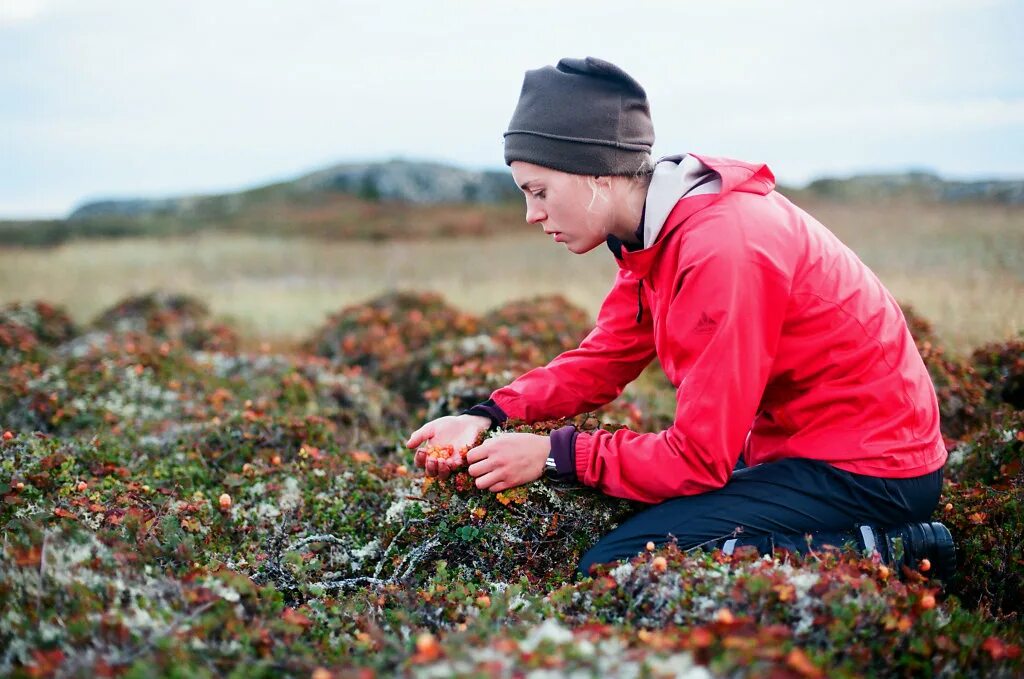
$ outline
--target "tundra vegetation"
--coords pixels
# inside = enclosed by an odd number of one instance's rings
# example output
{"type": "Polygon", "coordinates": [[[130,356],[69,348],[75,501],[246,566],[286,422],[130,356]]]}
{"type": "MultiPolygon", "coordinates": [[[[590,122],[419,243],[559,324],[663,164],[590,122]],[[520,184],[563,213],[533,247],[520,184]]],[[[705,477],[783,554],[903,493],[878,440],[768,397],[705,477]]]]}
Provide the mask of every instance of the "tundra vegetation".
{"type": "MultiPolygon", "coordinates": [[[[464,470],[445,481],[425,478],[400,441],[425,418],[456,411],[579,341],[590,328],[589,315],[558,296],[514,301],[479,316],[458,310],[434,293],[391,293],[330,315],[296,351],[244,350],[234,329],[212,319],[204,303],[188,296],[153,293],[124,299],[86,323],[75,323],[64,308],[41,302],[10,303],[0,311],[0,674],[23,677],[58,676],[481,676],[1018,676],[1024,672],[1024,545],[1024,341],[979,347],[968,359],[951,356],[924,318],[906,307],[910,327],[938,389],[951,461],[936,517],[951,527],[959,552],[959,568],[950,583],[932,579],[927,562],[897,572],[848,546],[809,554],[654,550],[576,581],[572,571],[583,551],[639,506],[582,488],[541,481],[500,493],[478,491],[464,470]]],[[[602,409],[573,419],[581,428],[662,428],[671,418],[671,386],[650,380],[602,409]]],[[[506,429],[545,433],[565,422],[507,423],[506,429]]]]}

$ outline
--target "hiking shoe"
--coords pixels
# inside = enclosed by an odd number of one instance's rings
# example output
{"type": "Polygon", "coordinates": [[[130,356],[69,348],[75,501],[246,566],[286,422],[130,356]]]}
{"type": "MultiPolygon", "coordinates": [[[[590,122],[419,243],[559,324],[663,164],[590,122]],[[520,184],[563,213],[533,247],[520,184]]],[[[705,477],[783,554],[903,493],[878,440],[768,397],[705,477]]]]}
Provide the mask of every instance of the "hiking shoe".
{"type": "MultiPolygon", "coordinates": [[[[956,571],[956,558],[955,547],[950,530],[940,522],[904,524],[882,530],[874,529],[876,544],[874,548],[879,551],[884,561],[896,567],[905,565],[911,569],[920,570],[923,559],[927,559],[931,568],[927,571],[928,577],[935,577],[947,583],[956,571]]],[[[863,541],[868,542],[865,530],[870,526],[861,526],[860,529],[863,541]]],[[[864,547],[871,548],[871,544],[864,547]]]]}

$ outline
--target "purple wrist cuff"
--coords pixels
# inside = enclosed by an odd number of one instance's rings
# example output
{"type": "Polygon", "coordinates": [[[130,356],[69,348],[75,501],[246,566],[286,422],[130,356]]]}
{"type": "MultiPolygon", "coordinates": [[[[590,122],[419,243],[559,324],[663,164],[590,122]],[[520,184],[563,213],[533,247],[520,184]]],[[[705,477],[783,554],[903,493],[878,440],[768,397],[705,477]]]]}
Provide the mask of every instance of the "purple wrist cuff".
{"type": "Polygon", "coordinates": [[[504,423],[508,418],[507,414],[491,399],[479,404],[475,405],[461,413],[486,417],[491,420],[491,428],[497,427],[504,423]]]}
{"type": "Polygon", "coordinates": [[[567,425],[550,433],[551,449],[551,456],[554,460],[558,474],[558,481],[577,481],[575,466],[575,444],[578,432],[574,425],[567,425]]]}

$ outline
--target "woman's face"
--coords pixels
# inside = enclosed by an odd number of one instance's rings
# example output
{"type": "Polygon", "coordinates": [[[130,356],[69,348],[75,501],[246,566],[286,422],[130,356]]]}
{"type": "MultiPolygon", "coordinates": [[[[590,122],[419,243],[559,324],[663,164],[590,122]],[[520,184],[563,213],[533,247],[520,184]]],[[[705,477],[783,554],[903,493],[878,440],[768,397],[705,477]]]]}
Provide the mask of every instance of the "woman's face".
{"type": "MultiPolygon", "coordinates": [[[[596,192],[591,187],[586,176],[572,174],[521,161],[512,161],[511,168],[514,180],[524,192],[526,199],[526,221],[530,224],[539,224],[555,241],[564,243],[568,250],[577,254],[586,253],[604,242],[613,222],[613,209],[606,186],[600,186],[596,192]]],[[[599,185],[608,178],[594,179],[599,185]]]]}

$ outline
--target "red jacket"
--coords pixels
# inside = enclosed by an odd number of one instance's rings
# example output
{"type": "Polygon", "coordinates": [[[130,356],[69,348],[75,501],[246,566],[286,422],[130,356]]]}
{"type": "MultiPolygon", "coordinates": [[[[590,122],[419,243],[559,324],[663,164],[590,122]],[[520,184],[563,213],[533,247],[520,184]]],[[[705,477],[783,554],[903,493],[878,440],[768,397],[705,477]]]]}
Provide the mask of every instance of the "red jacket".
{"type": "Polygon", "coordinates": [[[934,471],[943,465],[947,455],[940,433],[935,391],[897,303],[866,265],[819,222],[774,190],[774,176],[766,166],[719,158],[695,156],[721,177],[721,192],[685,197],[675,203],[654,243],[643,250],[623,251],[615,284],[601,306],[596,326],[581,344],[493,393],[491,398],[508,416],[532,421],[575,415],[611,402],[657,356],[677,394],[674,425],[660,433],[614,432],[579,433],[574,443],[577,479],[610,495],[651,502],[713,490],[726,484],[741,453],[749,466],[789,457],[821,460],[853,473],[902,479],[934,471]]]}

